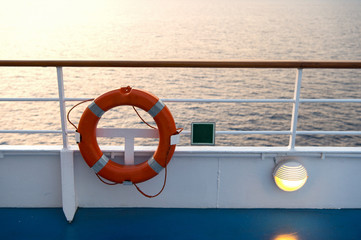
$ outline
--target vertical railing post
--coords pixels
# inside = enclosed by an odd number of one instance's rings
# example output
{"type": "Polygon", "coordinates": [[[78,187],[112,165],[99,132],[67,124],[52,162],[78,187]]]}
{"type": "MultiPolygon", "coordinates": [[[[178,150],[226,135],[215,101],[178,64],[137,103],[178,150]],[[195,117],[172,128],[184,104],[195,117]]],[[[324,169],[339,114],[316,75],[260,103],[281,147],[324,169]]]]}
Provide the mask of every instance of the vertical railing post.
{"type": "Polygon", "coordinates": [[[134,165],[134,137],[132,136],[126,136],[125,139],[125,146],[124,157],[124,161],[125,165],[134,165]]]}
{"type": "Polygon", "coordinates": [[[71,222],[73,219],[78,206],[76,199],[75,183],[74,172],[74,160],[73,151],[68,148],[67,124],[66,119],[66,113],[65,98],[64,89],[63,74],[62,67],[57,67],[57,75],[59,98],[59,103],[61,122],[62,131],[63,147],[60,153],[61,180],[62,192],[62,201],[63,211],[68,222],[71,222]]]}
{"type": "Polygon", "coordinates": [[[62,191],[62,205],[63,211],[68,222],[72,222],[76,212],[78,205],[76,197],[75,185],[74,164],[74,155],[72,150],[66,149],[62,149],[60,152],[61,179],[62,191]]]}
{"type": "Polygon", "coordinates": [[[295,83],[293,108],[292,114],[291,127],[290,131],[291,133],[290,137],[289,144],[288,148],[292,150],[295,146],[296,138],[297,124],[298,120],[299,106],[300,95],[302,78],[302,70],[300,67],[297,71],[296,79],[295,83]]]}
{"type": "Polygon", "coordinates": [[[61,121],[62,133],[63,143],[63,147],[64,149],[68,149],[68,141],[67,132],[66,115],[65,100],[64,91],[63,74],[62,67],[57,67],[57,77],[58,83],[59,101],[60,113],[61,121]]]}

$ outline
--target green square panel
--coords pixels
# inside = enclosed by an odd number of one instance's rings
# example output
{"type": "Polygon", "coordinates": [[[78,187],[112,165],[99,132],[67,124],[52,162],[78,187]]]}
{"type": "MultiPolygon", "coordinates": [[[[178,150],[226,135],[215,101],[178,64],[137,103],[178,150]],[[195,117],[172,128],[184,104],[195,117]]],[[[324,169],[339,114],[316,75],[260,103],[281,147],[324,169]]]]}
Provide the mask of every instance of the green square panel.
{"type": "Polygon", "coordinates": [[[215,123],[197,122],[199,123],[192,123],[191,132],[191,144],[194,145],[215,145],[215,123]]]}

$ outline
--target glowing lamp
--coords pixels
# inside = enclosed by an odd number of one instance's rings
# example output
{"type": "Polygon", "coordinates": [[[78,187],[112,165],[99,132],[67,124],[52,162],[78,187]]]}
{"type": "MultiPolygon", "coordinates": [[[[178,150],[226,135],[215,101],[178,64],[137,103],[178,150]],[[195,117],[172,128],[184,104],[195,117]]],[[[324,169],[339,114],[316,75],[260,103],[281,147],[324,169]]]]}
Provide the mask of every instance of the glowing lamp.
{"type": "Polygon", "coordinates": [[[281,190],[288,191],[288,192],[295,191],[299,189],[304,185],[307,180],[308,177],[307,172],[304,166],[300,163],[296,161],[292,160],[287,160],[280,162],[275,168],[273,174],[274,179],[276,184],[281,190]]]}

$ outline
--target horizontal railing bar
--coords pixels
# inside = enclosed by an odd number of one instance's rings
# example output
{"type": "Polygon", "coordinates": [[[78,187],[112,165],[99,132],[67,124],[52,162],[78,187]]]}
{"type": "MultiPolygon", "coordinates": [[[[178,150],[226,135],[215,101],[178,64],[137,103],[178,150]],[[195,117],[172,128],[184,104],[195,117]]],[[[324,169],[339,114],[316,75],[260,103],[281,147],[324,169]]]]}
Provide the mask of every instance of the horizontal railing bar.
{"type": "MultiPolygon", "coordinates": [[[[290,133],[290,131],[216,131],[215,134],[218,135],[240,135],[255,134],[272,135],[289,135],[290,133]]],[[[191,131],[185,131],[185,130],[180,133],[186,135],[188,134],[191,134],[191,131]]]]}
{"type": "Polygon", "coordinates": [[[361,131],[297,131],[297,135],[361,135],[361,131]]]}
{"type": "Polygon", "coordinates": [[[91,60],[0,60],[0,67],[111,67],[144,68],[219,68],[345,68],[361,68],[361,61],[282,61],[250,61],[246,60],[234,61],[206,61],[202,60],[198,61],[191,60],[171,61],[139,60],[141,61],[115,61],[99,60],[95,61],[91,60]]]}
{"type": "Polygon", "coordinates": [[[300,99],[300,102],[305,103],[360,103],[361,101],[361,99],[300,99]]]}
{"type": "Polygon", "coordinates": [[[167,102],[199,102],[214,103],[218,102],[219,103],[268,103],[279,103],[286,102],[286,103],[295,101],[292,99],[161,99],[162,101],[167,102]]]}
{"type": "Polygon", "coordinates": [[[158,138],[158,130],[156,129],[143,129],[129,128],[131,129],[125,128],[97,128],[96,135],[97,133],[97,137],[122,137],[141,138],[158,138]]]}
{"type": "MultiPolygon", "coordinates": [[[[18,102],[25,101],[23,102],[30,101],[28,102],[35,101],[54,101],[58,102],[59,100],[59,98],[0,98],[0,103],[1,101],[10,102],[18,102]]],[[[83,101],[91,99],[89,98],[66,98],[63,100],[68,101],[83,101]]]]}
{"type": "MultiPolygon", "coordinates": [[[[146,128],[144,133],[140,132],[145,129],[134,129],[137,131],[134,133],[130,133],[131,130],[127,129],[116,129],[108,128],[110,129],[102,128],[98,130],[101,137],[106,137],[109,133],[113,137],[115,137],[115,133],[125,132],[129,135],[135,134],[136,138],[143,135],[149,135],[155,131],[151,129],[147,130],[146,128]]],[[[216,135],[245,135],[250,134],[271,135],[289,135],[291,131],[239,131],[215,131],[216,135]]],[[[361,131],[297,131],[296,134],[299,135],[361,135],[361,131]]],[[[0,133],[7,133],[30,134],[44,134],[49,133],[58,134],[63,132],[60,130],[0,130],[0,133]]],[[[181,134],[191,134],[191,131],[182,131],[181,134]]],[[[74,130],[68,130],[67,133],[74,133],[74,130]]],[[[120,134],[121,137],[124,134],[120,134]]]]}
{"type": "Polygon", "coordinates": [[[0,133],[4,134],[6,133],[10,133],[27,134],[45,134],[50,133],[54,134],[55,132],[55,134],[62,133],[62,131],[60,130],[0,130],[0,133]]]}
{"type": "MultiPolygon", "coordinates": [[[[144,137],[146,138],[153,137],[158,134],[156,133],[154,136],[154,132],[157,132],[157,130],[151,129],[129,129],[107,128],[98,128],[97,131],[97,136],[102,137],[120,137],[134,135],[134,137],[144,137]]],[[[216,131],[215,134],[218,135],[240,135],[253,134],[274,135],[286,135],[290,134],[290,131],[216,131]]],[[[191,131],[187,131],[185,130],[180,133],[184,135],[191,134],[191,131]]],[[[74,133],[74,131],[68,131],[68,133],[74,133]]]]}
{"type": "MultiPolygon", "coordinates": [[[[135,134],[136,137],[143,136],[147,135],[149,137],[151,133],[155,130],[149,129],[148,132],[146,128],[144,133],[137,131],[133,132],[135,133],[130,133],[130,129],[115,129],[111,128],[107,129],[106,128],[102,128],[97,130],[99,134],[99,137],[106,137],[108,136],[115,137],[118,133],[121,138],[124,134],[130,135],[135,134]]],[[[237,135],[246,134],[253,134],[274,135],[286,135],[291,133],[288,131],[216,131],[217,136],[219,134],[237,135]]],[[[62,133],[62,131],[60,130],[0,130],[0,133],[21,133],[26,134],[47,133],[62,133]]],[[[192,132],[188,131],[183,131],[180,133],[185,134],[189,134],[192,132]]],[[[72,130],[68,130],[67,133],[74,133],[74,131],[72,130]]],[[[143,129],[137,129],[140,130],[145,130],[143,129]]]]}
{"type": "Polygon", "coordinates": [[[252,134],[269,135],[289,135],[290,133],[290,131],[216,131],[215,134],[218,135],[222,134],[227,135],[243,135],[252,134]]]}
{"type": "Polygon", "coordinates": [[[32,102],[30,101],[59,101],[59,99],[57,98],[0,98],[0,101],[17,102],[26,101],[32,102]]]}
{"type": "MultiPolygon", "coordinates": [[[[215,131],[216,135],[223,135],[221,134],[228,135],[245,135],[252,134],[271,135],[288,135],[292,133],[289,131],[215,131]]],[[[361,135],[361,131],[296,131],[296,135],[361,135]]],[[[184,131],[181,133],[185,134],[189,134],[192,132],[188,131],[184,131]]]]}
{"type": "MultiPolygon", "coordinates": [[[[253,102],[273,102],[277,103],[278,102],[293,102],[293,100],[291,99],[160,99],[164,102],[210,102],[229,103],[233,103],[246,102],[244,103],[253,102]]],[[[13,102],[22,101],[59,101],[59,99],[57,98],[0,98],[0,101],[8,101],[10,102],[15,101],[13,102]]],[[[68,101],[83,101],[91,99],[89,98],[66,98],[63,100],[68,101]]]]}
{"type": "MultiPolygon", "coordinates": [[[[214,102],[223,103],[291,103],[295,101],[292,99],[160,99],[164,102],[206,102],[210,103],[214,102]]],[[[343,103],[361,103],[361,99],[300,99],[300,102],[305,103],[343,103]]],[[[23,102],[30,101],[28,102],[35,101],[59,101],[59,98],[0,98],[0,102],[20,102],[25,101],[23,102]]],[[[64,101],[82,101],[89,100],[92,98],[65,98],[64,101]]]]}

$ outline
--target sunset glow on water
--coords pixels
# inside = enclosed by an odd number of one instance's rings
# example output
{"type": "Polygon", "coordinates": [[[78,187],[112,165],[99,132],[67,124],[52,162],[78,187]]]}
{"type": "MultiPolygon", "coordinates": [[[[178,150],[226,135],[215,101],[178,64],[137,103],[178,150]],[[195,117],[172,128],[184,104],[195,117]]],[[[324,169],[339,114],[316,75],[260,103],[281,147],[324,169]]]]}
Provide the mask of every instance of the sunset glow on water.
{"type": "MultiPolygon", "coordinates": [[[[114,0],[96,1],[53,1],[37,0],[31,1],[1,1],[0,16],[0,59],[28,59],[143,60],[205,59],[210,60],[238,59],[288,60],[361,60],[361,54],[361,7],[360,1],[319,0],[315,1],[217,0],[173,1],[158,0],[152,1],[118,1],[114,0]]],[[[64,68],[66,97],[77,97],[94,98],[105,92],[128,85],[133,87],[147,90],[162,98],[202,98],[253,99],[292,98],[296,70],[248,69],[164,69],[64,68]]],[[[292,103],[276,104],[253,103],[249,104],[167,103],[178,125],[189,131],[191,121],[209,121],[217,123],[217,130],[290,130],[292,103]]],[[[51,68],[0,68],[0,97],[57,97],[56,70],[51,68]]],[[[360,70],[305,70],[301,98],[358,98],[361,89],[360,70]]],[[[361,127],[359,104],[305,104],[300,105],[299,130],[337,130],[358,131],[361,127]]],[[[0,121],[2,129],[60,129],[58,104],[54,102],[18,103],[0,102],[2,117],[0,121]]],[[[216,141],[217,145],[258,146],[268,145],[272,146],[287,145],[289,136],[274,137],[253,135],[237,136],[219,136],[216,141]]],[[[144,127],[133,112],[125,107],[107,113],[100,123],[100,127],[144,127]]],[[[0,144],[61,144],[61,136],[44,137],[31,135],[1,134],[0,144]]],[[[297,140],[300,145],[357,145],[360,138],[339,136],[335,137],[314,136],[310,137],[301,137],[297,140]]],[[[85,105],[76,109],[73,115],[75,123],[80,117],[85,105]]],[[[104,144],[116,144],[121,140],[104,140],[104,144]]],[[[75,103],[68,102],[68,109],[75,103]]],[[[184,140],[182,144],[187,145],[190,141],[184,140]]]]}

